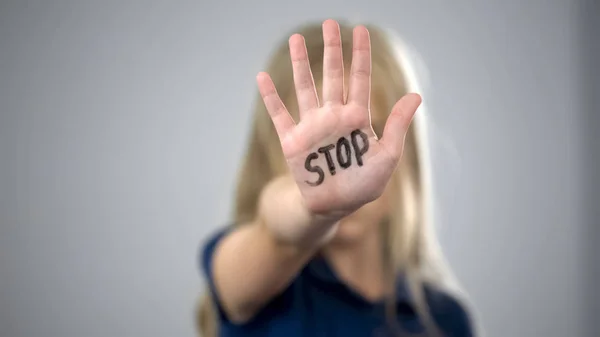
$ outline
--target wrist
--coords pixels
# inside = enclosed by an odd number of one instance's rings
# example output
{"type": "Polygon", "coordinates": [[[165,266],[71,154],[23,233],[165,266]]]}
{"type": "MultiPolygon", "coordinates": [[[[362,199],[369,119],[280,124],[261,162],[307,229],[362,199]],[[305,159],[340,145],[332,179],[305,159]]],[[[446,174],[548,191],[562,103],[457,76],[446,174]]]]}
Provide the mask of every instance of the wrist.
{"type": "Polygon", "coordinates": [[[290,176],[282,176],[275,179],[265,186],[259,200],[259,220],[264,227],[268,229],[276,240],[286,244],[292,244],[304,247],[311,247],[328,241],[336,232],[339,221],[343,218],[344,214],[320,213],[312,212],[306,205],[305,201],[294,179],[290,176]]]}

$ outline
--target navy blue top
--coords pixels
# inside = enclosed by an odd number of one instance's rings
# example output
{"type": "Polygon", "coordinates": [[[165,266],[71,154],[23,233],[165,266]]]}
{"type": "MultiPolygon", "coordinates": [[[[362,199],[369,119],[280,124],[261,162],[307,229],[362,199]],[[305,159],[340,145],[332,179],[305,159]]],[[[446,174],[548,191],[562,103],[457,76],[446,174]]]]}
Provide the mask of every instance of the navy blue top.
{"type": "MultiPolygon", "coordinates": [[[[220,337],[362,337],[412,336],[416,334],[424,335],[424,329],[418,318],[404,279],[399,279],[396,293],[397,325],[393,330],[387,322],[384,302],[376,303],[368,301],[340,280],[324,258],[316,257],[306,265],[288,287],[279,295],[272,300],[247,323],[237,324],[228,320],[219,304],[219,296],[214,285],[212,275],[212,256],[219,241],[228,231],[222,230],[208,240],[202,249],[201,264],[214,302],[218,313],[218,329],[220,337]]],[[[447,337],[469,337],[473,336],[469,317],[463,306],[454,298],[429,286],[424,287],[428,306],[439,330],[447,337]]]]}

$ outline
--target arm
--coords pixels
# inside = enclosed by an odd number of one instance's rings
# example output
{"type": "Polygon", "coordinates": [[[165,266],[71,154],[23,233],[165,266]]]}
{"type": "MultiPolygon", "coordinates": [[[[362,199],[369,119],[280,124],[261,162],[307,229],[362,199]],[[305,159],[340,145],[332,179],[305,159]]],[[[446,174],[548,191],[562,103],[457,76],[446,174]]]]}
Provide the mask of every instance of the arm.
{"type": "Polygon", "coordinates": [[[274,179],[263,191],[259,206],[259,217],[251,223],[241,226],[224,237],[217,247],[213,259],[213,275],[221,306],[232,322],[242,323],[247,321],[271,299],[285,289],[294,277],[320,246],[335,232],[337,219],[333,217],[317,216],[308,211],[303,205],[301,194],[295,182],[289,177],[274,179]]]}

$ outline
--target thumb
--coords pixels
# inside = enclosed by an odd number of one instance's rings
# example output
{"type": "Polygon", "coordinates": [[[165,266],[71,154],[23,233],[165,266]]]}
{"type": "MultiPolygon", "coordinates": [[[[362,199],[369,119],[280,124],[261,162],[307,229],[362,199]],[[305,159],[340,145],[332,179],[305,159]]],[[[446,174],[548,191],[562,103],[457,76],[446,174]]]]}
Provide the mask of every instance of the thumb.
{"type": "Polygon", "coordinates": [[[396,160],[400,160],[403,150],[405,136],[408,129],[418,107],[420,106],[422,99],[420,95],[415,93],[409,93],[401,98],[394,106],[386,122],[383,133],[383,136],[380,142],[389,154],[393,156],[396,160]]]}

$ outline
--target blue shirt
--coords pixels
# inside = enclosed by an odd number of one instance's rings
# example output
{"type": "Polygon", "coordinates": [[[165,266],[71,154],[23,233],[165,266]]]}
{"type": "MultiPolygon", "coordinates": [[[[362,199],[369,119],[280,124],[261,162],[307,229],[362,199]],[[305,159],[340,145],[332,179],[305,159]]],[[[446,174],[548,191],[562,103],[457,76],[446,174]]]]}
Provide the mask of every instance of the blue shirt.
{"type": "MultiPolygon", "coordinates": [[[[324,258],[316,257],[307,264],[287,288],[279,295],[270,301],[253,319],[243,324],[237,324],[228,320],[219,304],[219,296],[214,285],[212,275],[212,257],[217,243],[228,231],[222,230],[208,240],[202,250],[201,263],[212,297],[217,309],[219,337],[371,337],[395,337],[399,335],[398,326],[401,330],[401,336],[423,335],[424,329],[419,319],[404,279],[400,278],[397,283],[396,298],[397,324],[395,330],[391,329],[386,316],[384,302],[376,303],[370,302],[353,290],[340,280],[324,258]]],[[[469,316],[463,306],[451,296],[426,285],[424,290],[431,315],[440,331],[447,337],[473,337],[469,316]]]]}

